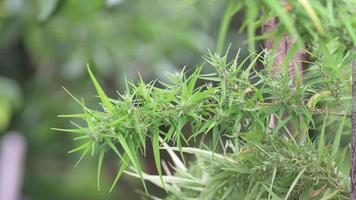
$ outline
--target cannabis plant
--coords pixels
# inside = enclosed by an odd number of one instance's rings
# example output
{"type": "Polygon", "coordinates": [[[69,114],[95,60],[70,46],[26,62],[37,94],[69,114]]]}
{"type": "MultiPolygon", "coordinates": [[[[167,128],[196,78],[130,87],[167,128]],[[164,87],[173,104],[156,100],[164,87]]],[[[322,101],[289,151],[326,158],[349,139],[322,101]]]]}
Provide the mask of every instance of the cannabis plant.
{"type": "Polygon", "coordinates": [[[356,0],[291,0],[287,1],[227,0],[226,8],[218,38],[216,51],[207,53],[202,65],[191,71],[185,69],[173,74],[167,74],[167,82],[156,80],[146,84],[142,79],[138,82],[126,81],[126,89],[115,98],[109,98],[105,93],[89,67],[88,71],[100,99],[101,110],[90,109],[84,102],[73,97],[83,107],[83,114],[59,115],[63,117],[78,118],[85,121],[87,125],[83,127],[73,121],[74,129],[54,129],[75,134],[74,140],[84,142],[69,152],[81,152],[80,160],[87,154],[98,155],[98,182],[105,154],[109,151],[114,152],[120,162],[117,174],[113,179],[112,190],[121,176],[125,173],[140,179],[145,190],[144,196],[153,199],[160,199],[146,189],[146,180],[166,190],[168,200],[184,199],[225,200],[240,199],[348,199],[352,192],[349,175],[349,157],[351,94],[350,82],[351,78],[350,67],[355,55],[352,49],[356,46],[356,0]],[[240,10],[245,19],[240,31],[247,31],[250,54],[246,59],[231,53],[229,49],[224,52],[226,32],[233,17],[240,10]],[[145,156],[148,148],[152,149],[158,175],[145,174],[140,164],[140,157],[145,156]],[[161,159],[161,151],[167,151],[173,160],[171,166],[161,159]],[[193,154],[196,159],[191,163],[185,162],[185,154],[193,154]],[[263,42],[263,49],[255,48],[258,41],[263,42]],[[260,35],[256,34],[261,27],[260,35]]]}

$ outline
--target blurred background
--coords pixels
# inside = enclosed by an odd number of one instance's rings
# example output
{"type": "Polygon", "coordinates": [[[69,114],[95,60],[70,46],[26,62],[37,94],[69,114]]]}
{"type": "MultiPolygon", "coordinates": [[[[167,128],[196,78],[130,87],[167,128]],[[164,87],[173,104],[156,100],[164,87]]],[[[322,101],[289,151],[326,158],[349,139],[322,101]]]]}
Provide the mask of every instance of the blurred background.
{"type": "MultiPolygon", "coordinates": [[[[63,85],[77,97],[86,99],[86,104],[93,108],[97,106],[95,91],[86,71],[86,63],[90,63],[96,75],[110,96],[116,98],[116,91],[121,91],[125,77],[132,80],[138,79],[138,73],[147,81],[155,79],[164,79],[165,72],[174,72],[184,66],[193,67],[203,62],[202,56],[210,49],[214,50],[220,23],[225,5],[225,1],[210,0],[206,1],[181,0],[0,0],[0,143],[10,131],[17,131],[24,137],[27,145],[22,180],[21,199],[32,200],[50,199],[54,200],[129,199],[139,199],[140,182],[125,175],[112,193],[108,192],[117,168],[117,161],[109,158],[106,162],[102,179],[103,191],[98,191],[96,186],[97,160],[93,158],[86,158],[74,169],[74,165],[79,158],[79,154],[67,154],[75,145],[69,136],[50,130],[53,127],[69,128],[68,119],[57,118],[57,115],[80,112],[80,106],[62,89],[63,85]]],[[[234,50],[242,46],[244,34],[238,34],[239,20],[237,15],[226,40],[233,43],[234,50]]],[[[145,171],[154,173],[154,164],[149,159],[142,161],[145,171]]]]}

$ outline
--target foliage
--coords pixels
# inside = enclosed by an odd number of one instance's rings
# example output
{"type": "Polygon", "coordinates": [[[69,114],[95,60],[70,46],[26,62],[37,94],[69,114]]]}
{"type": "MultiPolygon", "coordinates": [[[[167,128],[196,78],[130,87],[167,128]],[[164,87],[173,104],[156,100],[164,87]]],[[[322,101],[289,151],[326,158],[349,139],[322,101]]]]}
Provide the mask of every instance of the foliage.
{"type": "Polygon", "coordinates": [[[20,108],[22,98],[21,93],[19,87],[16,82],[15,82],[10,79],[4,78],[5,77],[0,77],[0,111],[1,109],[0,118],[0,133],[1,133],[9,126],[13,112],[20,108]]]}
{"type": "Polygon", "coordinates": [[[166,189],[169,194],[168,199],[303,199],[313,198],[320,199],[347,199],[349,195],[348,175],[344,157],[349,152],[342,141],[344,129],[349,130],[347,118],[350,106],[349,89],[350,73],[348,67],[356,55],[349,49],[356,45],[355,34],[355,1],[310,1],[304,0],[280,2],[276,0],[264,1],[230,1],[226,5],[226,12],[222,22],[216,53],[209,53],[205,60],[205,65],[212,65],[214,71],[205,75],[203,65],[192,72],[186,71],[166,75],[171,82],[154,81],[146,84],[142,79],[137,84],[126,80],[126,90],[116,99],[108,98],[88,67],[89,73],[99,96],[102,109],[99,111],[88,108],[83,101],[75,100],[83,106],[84,113],[61,116],[79,118],[85,121],[87,126],[81,126],[74,122],[75,129],[54,129],[75,134],[74,140],[78,140],[82,143],[70,152],[82,151],[81,159],[89,152],[99,154],[98,171],[99,175],[106,151],[114,151],[121,163],[113,187],[121,175],[125,172],[141,179],[147,193],[144,180],[148,180],[166,189]],[[275,51],[263,51],[259,54],[252,54],[241,62],[238,55],[230,62],[228,55],[220,56],[229,22],[234,14],[242,8],[245,12],[245,23],[242,29],[246,28],[252,53],[257,40],[273,38],[277,40],[283,35],[287,33],[298,41],[289,54],[289,58],[306,43],[311,59],[308,70],[304,71],[304,82],[299,78],[295,88],[291,89],[288,69],[282,66],[277,79],[271,71],[275,51]],[[195,150],[197,161],[191,166],[190,171],[177,171],[176,176],[162,174],[160,148],[170,142],[181,154],[189,150],[183,146],[187,146],[199,140],[199,149],[195,150]],[[145,156],[147,149],[147,139],[151,140],[155,163],[159,176],[151,176],[144,173],[139,162],[141,155],[145,156]],[[279,20],[276,32],[256,37],[255,32],[266,20],[277,16],[279,20]],[[328,138],[325,134],[331,120],[339,123],[334,136],[328,138]],[[272,115],[279,120],[275,128],[267,127],[272,115]],[[203,148],[210,148],[210,157],[200,155],[203,148]],[[265,69],[258,71],[256,66],[261,63],[265,69]],[[322,123],[317,122],[320,116],[325,117],[322,123]],[[227,145],[233,152],[227,152],[227,145]],[[200,85],[201,80],[207,83],[200,85]],[[217,154],[222,151],[223,155],[217,154]]]}
{"type": "Polygon", "coordinates": [[[258,40],[264,39],[272,37],[277,38],[286,33],[288,33],[297,38],[299,47],[305,42],[311,43],[311,45],[321,44],[325,44],[336,39],[346,46],[351,47],[356,44],[356,36],[354,27],[356,26],[355,11],[356,1],[342,0],[338,1],[330,0],[289,0],[281,2],[277,0],[265,1],[246,0],[240,1],[229,0],[227,5],[227,10],[232,10],[231,7],[236,12],[243,9],[245,13],[244,26],[241,28],[245,28],[248,34],[249,46],[250,50],[254,49],[254,43],[258,40]],[[280,22],[276,30],[276,32],[265,35],[257,36],[255,35],[256,31],[266,20],[277,16],[280,22]],[[262,12],[262,16],[258,14],[262,12]]]}
{"type": "MultiPolygon", "coordinates": [[[[24,178],[23,194],[26,198],[37,199],[115,199],[123,197],[130,199],[138,199],[137,194],[133,192],[127,193],[127,188],[136,184],[126,180],[121,180],[120,187],[109,195],[89,188],[96,188],[95,173],[90,160],[72,170],[76,157],[68,157],[63,149],[70,149],[73,144],[66,142],[70,137],[63,137],[50,131],[50,127],[69,127],[65,120],[58,120],[57,114],[76,112],[80,109],[60,87],[65,86],[85,99],[87,105],[93,105],[95,99],[91,99],[93,92],[90,81],[86,76],[85,63],[90,62],[95,69],[95,74],[100,77],[103,85],[110,94],[115,94],[114,88],[123,89],[124,76],[134,80],[138,79],[137,72],[141,72],[143,79],[149,80],[154,76],[162,76],[162,71],[172,71],[184,64],[194,65],[200,61],[201,55],[207,47],[212,49],[223,2],[214,1],[200,2],[192,6],[181,7],[180,0],[129,1],[103,0],[5,0],[0,2],[0,76],[11,80],[11,84],[1,84],[0,89],[0,121],[4,120],[1,134],[13,129],[23,133],[27,140],[28,146],[24,178]],[[12,99],[6,90],[15,91],[11,86],[16,82],[23,97],[12,99]],[[15,106],[16,100],[22,100],[21,106],[15,106]]],[[[110,184],[110,163],[114,162],[110,156],[105,156],[106,163],[101,182],[102,188],[108,188],[110,184]]],[[[144,166],[149,166],[147,161],[144,166]]]]}
{"type": "MultiPolygon", "coordinates": [[[[254,70],[256,61],[244,66],[246,60],[241,63],[237,62],[238,56],[231,62],[227,63],[227,55],[221,58],[211,53],[206,61],[214,67],[215,72],[208,74],[199,74],[202,68],[198,67],[190,76],[183,72],[168,75],[171,83],[161,83],[165,88],[157,87],[155,83],[146,84],[141,80],[137,85],[127,81],[127,88],[124,94],[119,94],[119,99],[109,99],[105,94],[88,68],[101,100],[102,111],[92,110],[77,100],[83,107],[85,113],[79,114],[62,115],[61,117],[71,117],[80,118],[86,121],[88,127],[82,127],[73,122],[77,129],[54,129],[60,131],[76,133],[75,140],[86,140],[81,145],[70,152],[82,151],[82,157],[88,152],[99,152],[100,156],[99,163],[99,171],[102,162],[103,154],[110,149],[116,153],[121,162],[121,168],[118,173],[118,177],[131,164],[143,180],[141,167],[138,162],[140,154],[146,155],[146,138],[150,138],[154,149],[158,150],[162,143],[172,141],[180,149],[192,139],[196,139],[203,135],[212,134],[212,150],[216,149],[222,138],[228,138],[233,141],[236,149],[244,148],[244,137],[253,137],[253,132],[261,133],[255,137],[260,140],[268,135],[275,136],[280,136],[286,133],[286,124],[295,123],[297,135],[289,135],[289,139],[297,145],[295,138],[299,138],[298,143],[307,144],[311,143],[307,133],[313,126],[313,116],[314,110],[307,107],[304,102],[308,101],[308,97],[315,95],[322,91],[328,90],[326,79],[315,79],[315,76],[322,77],[322,70],[315,65],[319,74],[315,75],[301,87],[291,91],[289,87],[289,80],[287,71],[283,72],[280,79],[273,79],[269,70],[263,70],[258,72],[254,70]],[[281,122],[274,130],[268,131],[267,123],[270,116],[276,112],[281,122]],[[196,86],[199,78],[210,82],[201,86],[196,86]],[[187,136],[184,132],[184,127],[191,129],[191,134],[187,136]],[[287,118],[283,119],[286,110],[291,115],[287,118]],[[253,82],[249,81],[252,76],[259,81],[253,82]],[[273,103],[267,103],[271,97],[275,97],[273,103]],[[159,141],[160,136],[164,139],[159,141]]],[[[159,172],[161,175],[159,151],[154,150],[156,163],[159,172]]],[[[328,166],[327,171],[333,173],[334,169],[328,166]]],[[[294,148],[288,150],[294,151],[294,148]]]]}
{"type": "Polygon", "coordinates": [[[170,183],[168,200],[181,199],[241,199],[349,199],[348,190],[348,175],[340,173],[332,161],[336,159],[331,155],[330,148],[322,147],[321,152],[311,143],[300,146],[291,141],[284,138],[267,136],[261,141],[256,141],[256,138],[262,138],[258,133],[248,133],[256,136],[247,135],[246,144],[237,152],[231,153],[226,155],[222,158],[214,156],[212,157],[197,155],[197,161],[193,164],[188,172],[180,171],[175,175],[180,181],[170,183]]]}

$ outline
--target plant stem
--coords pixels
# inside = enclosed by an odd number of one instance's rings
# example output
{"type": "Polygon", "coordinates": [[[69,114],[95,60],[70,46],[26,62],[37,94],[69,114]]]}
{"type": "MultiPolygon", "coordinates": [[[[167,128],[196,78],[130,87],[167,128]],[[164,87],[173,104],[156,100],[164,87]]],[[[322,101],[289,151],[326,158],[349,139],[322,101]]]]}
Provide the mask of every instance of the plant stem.
{"type": "MultiPolygon", "coordinates": [[[[298,45],[298,41],[294,38],[286,34],[284,34],[277,40],[273,38],[265,40],[264,45],[266,49],[275,53],[275,56],[273,62],[273,73],[277,78],[284,64],[287,63],[289,75],[292,80],[291,88],[294,88],[296,86],[297,76],[300,76],[302,82],[303,78],[302,68],[303,54],[303,49],[295,49],[296,45],[298,45]],[[275,43],[278,42],[278,44],[275,43]]],[[[273,32],[277,29],[277,18],[271,18],[264,23],[262,27],[262,34],[273,32]]]]}
{"type": "MultiPolygon", "coordinates": [[[[268,39],[264,41],[264,45],[267,50],[275,53],[275,56],[273,62],[272,72],[275,77],[278,78],[282,67],[286,64],[290,78],[292,79],[290,87],[294,90],[298,84],[301,85],[303,81],[303,71],[302,66],[303,54],[303,50],[296,48],[299,42],[294,38],[286,34],[282,34],[278,41],[274,38],[268,39]]],[[[262,34],[266,34],[271,32],[275,32],[277,28],[277,20],[275,17],[266,21],[262,26],[261,30],[262,34]]],[[[275,115],[272,115],[268,124],[269,129],[274,129],[277,125],[278,121],[275,115]]],[[[291,133],[295,133],[295,128],[293,124],[289,124],[288,127],[291,133]]],[[[288,113],[285,114],[288,116],[288,113]]]]}
{"type": "Polygon", "coordinates": [[[352,65],[352,119],[352,140],[351,144],[352,158],[351,157],[352,162],[351,175],[350,173],[351,179],[351,200],[356,200],[356,61],[355,59],[352,65]]]}

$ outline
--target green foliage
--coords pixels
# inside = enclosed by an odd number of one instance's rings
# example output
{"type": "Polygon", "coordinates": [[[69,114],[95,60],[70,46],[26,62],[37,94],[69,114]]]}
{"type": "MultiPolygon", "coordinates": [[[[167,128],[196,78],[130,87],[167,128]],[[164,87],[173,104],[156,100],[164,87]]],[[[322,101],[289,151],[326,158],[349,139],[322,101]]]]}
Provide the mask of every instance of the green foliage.
{"type": "Polygon", "coordinates": [[[247,136],[252,139],[246,139],[244,147],[237,151],[223,156],[231,159],[232,161],[218,157],[204,157],[197,154],[197,161],[193,164],[188,172],[179,171],[175,176],[182,178],[182,181],[171,183],[172,189],[169,193],[168,200],[191,199],[211,200],[224,199],[228,200],[233,199],[314,199],[349,199],[348,188],[348,175],[340,173],[336,165],[331,161],[336,160],[331,155],[331,148],[323,146],[320,154],[320,149],[316,149],[314,143],[309,143],[302,146],[296,144],[290,140],[284,138],[267,136],[261,141],[257,141],[252,138],[258,138],[260,133],[248,133],[257,136],[255,137],[247,136]]]}
{"type": "Polygon", "coordinates": [[[137,83],[126,81],[126,90],[116,98],[108,98],[88,67],[90,75],[101,101],[101,110],[92,110],[77,100],[83,107],[84,113],[65,116],[82,118],[88,126],[83,127],[73,123],[78,129],[56,129],[78,135],[73,139],[85,141],[71,152],[82,150],[84,156],[87,151],[99,152],[99,175],[105,152],[112,150],[117,156],[121,163],[113,186],[124,172],[141,179],[145,187],[144,179],[168,190],[168,199],[311,199],[348,199],[349,188],[344,159],[347,150],[342,143],[344,131],[347,126],[350,101],[349,88],[350,73],[347,68],[356,56],[349,49],[356,45],[355,34],[356,21],[354,16],[356,1],[314,1],[302,0],[281,2],[276,0],[262,1],[244,1],[227,1],[226,9],[219,34],[216,53],[210,53],[205,58],[205,64],[193,71],[185,70],[167,76],[168,82],[154,81],[146,84],[142,79],[137,83]],[[259,54],[253,54],[241,61],[238,54],[230,61],[227,54],[221,56],[227,29],[233,15],[244,8],[245,22],[242,29],[247,31],[249,46],[253,53],[256,40],[271,38],[277,40],[286,33],[298,40],[293,49],[301,48],[306,42],[312,59],[302,77],[297,77],[296,88],[290,89],[291,79],[288,69],[281,67],[277,78],[271,71],[273,64],[274,52],[263,51],[259,54]],[[163,175],[159,149],[167,143],[171,143],[174,147],[165,149],[196,154],[197,160],[188,171],[178,169],[175,176],[163,175]],[[151,140],[155,162],[159,176],[146,175],[142,170],[138,159],[147,154],[146,139],[151,140]],[[275,32],[256,37],[255,32],[268,18],[277,17],[279,21],[275,32]],[[338,125],[333,136],[327,136],[326,131],[330,122],[336,121],[338,125]],[[199,150],[185,147],[200,140],[199,150]],[[272,128],[268,126],[272,117],[276,117],[277,125],[272,128]],[[204,73],[206,65],[210,65],[214,70],[210,73],[204,73]],[[266,67],[261,70],[256,70],[259,62],[266,67]],[[316,122],[321,115],[323,120],[321,124],[316,122]]]}
{"type": "MultiPolygon", "coordinates": [[[[222,10],[223,2],[213,1],[206,1],[184,8],[180,7],[181,0],[155,0],[151,1],[111,0],[2,0],[0,6],[0,76],[10,78],[17,82],[24,97],[20,109],[13,107],[14,100],[6,100],[9,96],[5,95],[5,103],[1,100],[0,117],[5,130],[16,130],[26,135],[29,146],[23,192],[30,199],[116,199],[121,197],[137,199],[137,195],[133,191],[122,193],[131,182],[125,180],[121,181],[121,187],[110,194],[93,189],[97,182],[85,183],[92,180],[96,170],[92,168],[92,163],[76,167],[85,172],[78,173],[76,169],[68,173],[76,159],[75,155],[68,157],[63,149],[70,149],[73,145],[67,142],[68,137],[50,133],[50,127],[69,127],[65,120],[58,120],[57,114],[80,112],[80,108],[60,87],[65,86],[77,95],[80,90],[80,97],[84,98],[86,104],[92,105],[96,99],[92,98],[93,90],[85,69],[86,63],[90,63],[96,76],[100,77],[102,85],[108,92],[109,97],[115,93],[114,88],[123,89],[124,76],[136,81],[139,70],[144,80],[150,80],[154,76],[163,76],[163,71],[172,71],[184,64],[194,65],[200,62],[201,55],[208,48],[213,48],[215,35],[218,29],[218,17],[222,10]]],[[[102,167],[101,189],[111,187],[107,184],[107,164],[102,167]]],[[[0,94],[12,86],[4,85],[4,88],[0,86],[0,94]]],[[[105,155],[105,163],[111,162],[112,157],[105,155]]],[[[89,149],[85,155],[91,155],[89,149]]],[[[93,164],[97,166],[97,161],[93,164]]]]}
{"type": "Polygon", "coordinates": [[[164,1],[156,0],[152,2],[144,1],[132,1],[124,0],[112,5],[103,0],[51,1],[32,0],[25,4],[29,9],[23,11],[25,16],[21,19],[27,24],[22,28],[26,31],[25,46],[29,48],[39,64],[47,64],[43,61],[48,59],[52,60],[60,67],[58,70],[65,80],[77,80],[85,75],[84,65],[90,61],[93,66],[97,66],[97,73],[107,76],[114,72],[122,76],[117,78],[119,82],[124,75],[131,74],[135,77],[138,70],[153,74],[161,69],[163,63],[168,63],[164,70],[172,68],[177,64],[182,65],[187,62],[194,63],[198,61],[199,56],[207,48],[212,48],[213,42],[211,34],[207,33],[211,28],[210,21],[215,19],[219,11],[219,4],[208,4],[204,3],[181,10],[178,5],[179,0],[170,0],[164,1]],[[203,17],[203,13],[211,15],[211,17],[203,17]],[[186,50],[193,54],[186,56],[186,50]],[[180,55],[176,53],[179,48],[180,55]]]}
{"type": "Polygon", "coordinates": [[[0,116],[0,134],[7,129],[10,123],[11,118],[15,110],[16,111],[21,106],[22,100],[22,95],[20,90],[19,87],[15,81],[2,77],[0,77],[0,111],[1,109],[0,116]]]}
{"type": "MultiPolygon", "coordinates": [[[[351,47],[356,45],[356,34],[355,30],[356,24],[355,12],[356,2],[352,0],[288,0],[282,2],[278,0],[263,1],[249,0],[245,0],[241,1],[229,1],[228,8],[232,7],[230,4],[234,3],[234,7],[244,10],[244,23],[242,30],[245,28],[248,35],[249,48],[252,52],[255,48],[255,43],[257,40],[261,40],[272,37],[278,40],[281,35],[285,33],[288,33],[298,39],[298,45],[300,46],[305,42],[311,43],[313,45],[324,44],[336,39],[341,42],[341,46],[351,47]],[[276,33],[267,33],[266,35],[256,36],[255,34],[257,29],[268,19],[277,17],[280,22],[276,28],[276,33]]],[[[224,23],[229,20],[223,20],[224,23]]]]}
{"type": "MultiPolygon", "coordinates": [[[[127,88],[124,94],[119,94],[119,99],[110,99],[106,96],[91,72],[89,67],[88,69],[101,100],[102,111],[92,110],[82,104],[85,113],[63,116],[80,118],[87,122],[87,127],[82,127],[73,123],[78,129],[57,129],[57,130],[76,134],[75,140],[87,140],[83,144],[71,151],[100,151],[99,166],[99,172],[104,152],[110,149],[116,153],[122,164],[126,169],[130,164],[143,180],[144,177],[139,162],[140,154],[145,156],[146,148],[146,138],[151,138],[155,161],[160,175],[161,175],[159,147],[165,142],[173,141],[179,150],[192,139],[196,139],[208,134],[212,134],[211,149],[216,150],[220,140],[224,138],[232,139],[236,149],[244,148],[244,138],[255,138],[260,143],[269,131],[267,125],[270,117],[273,113],[281,120],[277,127],[271,131],[271,136],[281,136],[285,134],[289,123],[294,123],[296,127],[295,135],[288,136],[296,144],[295,138],[299,139],[301,143],[310,142],[307,133],[314,123],[312,117],[314,110],[307,107],[304,102],[308,101],[308,97],[312,96],[322,91],[328,90],[327,85],[324,79],[307,79],[304,85],[294,90],[290,90],[289,85],[288,71],[282,73],[280,79],[273,79],[270,70],[255,71],[256,62],[258,58],[262,59],[258,54],[252,63],[246,63],[247,59],[238,63],[238,54],[232,62],[227,62],[227,55],[220,57],[214,54],[209,54],[205,60],[216,70],[212,73],[206,74],[201,73],[202,67],[198,67],[194,72],[189,75],[184,70],[178,73],[168,75],[170,83],[161,83],[164,88],[157,86],[157,81],[146,84],[142,80],[136,84],[127,81],[127,88]],[[184,132],[184,127],[188,127],[192,130],[188,138],[184,132]],[[209,81],[201,86],[196,84],[199,79],[209,81]],[[290,116],[284,119],[284,114],[287,110],[290,116]],[[248,134],[255,132],[263,133],[262,135],[248,134]],[[164,139],[159,143],[159,137],[164,139]],[[269,103],[272,96],[274,101],[269,103]],[[251,82],[252,77],[255,81],[251,82]]],[[[319,78],[324,72],[316,65],[309,70],[319,71],[319,78]]],[[[336,139],[340,141],[341,132],[339,130],[336,139]]],[[[337,150],[339,142],[335,142],[337,150]]],[[[313,77],[317,76],[314,72],[313,77]]]]}

